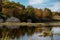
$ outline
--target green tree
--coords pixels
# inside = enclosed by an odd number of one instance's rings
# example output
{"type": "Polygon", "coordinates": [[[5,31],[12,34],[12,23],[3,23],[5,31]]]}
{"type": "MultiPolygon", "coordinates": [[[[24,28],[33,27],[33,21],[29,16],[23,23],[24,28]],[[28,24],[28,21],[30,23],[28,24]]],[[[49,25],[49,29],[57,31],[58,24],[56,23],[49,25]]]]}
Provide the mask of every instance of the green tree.
{"type": "Polygon", "coordinates": [[[34,8],[31,6],[27,6],[26,10],[27,18],[28,20],[29,18],[34,22],[35,21],[35,17],[34,8]]]}
{"type": "Polygon", "coordinates": [[[10,0],[2,0],[3,3],[5,3],[9,1],[10,0]]]}
{"type": "Polygon", "coordinates": [[[2,0],[0,0],[0,12],[2,12],[2,0]]]}
{"type": "Polygon", "coordinates": [[[52,13],[50,9],[46,8],[45,7],[43,14],[43,18],[52,18],[52,13]]]}

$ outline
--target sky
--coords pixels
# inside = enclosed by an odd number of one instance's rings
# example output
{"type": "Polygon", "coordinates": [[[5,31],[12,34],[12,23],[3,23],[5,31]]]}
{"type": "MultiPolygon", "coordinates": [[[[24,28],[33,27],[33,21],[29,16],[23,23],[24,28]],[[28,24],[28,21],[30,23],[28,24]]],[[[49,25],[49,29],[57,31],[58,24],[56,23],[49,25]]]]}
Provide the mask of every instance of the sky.
{"type": "Polygon", "coordinates": [[[50,11],[56,11],[60,12],[60,0],[9,0],[12,1],[19,2],[20,3],[26,6],[24,7],[27,7],[29,5],[33,6],[35,8],[41,9],[48,8],[52,10],[50,11]]]}

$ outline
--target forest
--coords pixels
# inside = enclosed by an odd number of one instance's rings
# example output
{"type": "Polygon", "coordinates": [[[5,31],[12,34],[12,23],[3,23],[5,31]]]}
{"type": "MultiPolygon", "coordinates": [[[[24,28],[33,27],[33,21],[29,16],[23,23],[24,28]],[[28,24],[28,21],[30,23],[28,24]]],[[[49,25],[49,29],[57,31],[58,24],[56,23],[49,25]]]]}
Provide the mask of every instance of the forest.
{"type": "Polygon", "coordinates": [[[12,17],[12,16],[17,18],[21,20],[21,22],[27,22],[27,19],[31,19],[33,23],[34,21],[34,23],[37,22],[50,22],[54,20],[53,17],[58,15],[59,16],[60,16],[60,12],[52,12],[49,8],[45,8],[44,10],[40,8],[41,9],[35,8],[29,5],[26,7],[18,2],[16,2],[12,1],[12,2],[8,0],[2,0],[2,3],[0,3],[1,4],[0,9],[1,9],[0,14],[4,20],[5,20],[10,17],[12,17]]]}

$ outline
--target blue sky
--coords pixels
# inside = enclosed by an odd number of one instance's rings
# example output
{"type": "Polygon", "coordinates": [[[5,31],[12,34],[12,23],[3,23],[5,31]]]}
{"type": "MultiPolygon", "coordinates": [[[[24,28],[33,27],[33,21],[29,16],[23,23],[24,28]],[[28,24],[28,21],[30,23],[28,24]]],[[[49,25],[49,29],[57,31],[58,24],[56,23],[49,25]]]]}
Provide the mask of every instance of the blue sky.
{"type": "Polygon", "coordinates": [[[19,2],[24,5],[26,6],[30,5],[34,7],[35,8],[40,8],[38,9],[42,8],[40,9],[48,8],[52,10],[50,11],[56,11],[60,12],[60,0],[9,0],[12,1],[19,2]]]}

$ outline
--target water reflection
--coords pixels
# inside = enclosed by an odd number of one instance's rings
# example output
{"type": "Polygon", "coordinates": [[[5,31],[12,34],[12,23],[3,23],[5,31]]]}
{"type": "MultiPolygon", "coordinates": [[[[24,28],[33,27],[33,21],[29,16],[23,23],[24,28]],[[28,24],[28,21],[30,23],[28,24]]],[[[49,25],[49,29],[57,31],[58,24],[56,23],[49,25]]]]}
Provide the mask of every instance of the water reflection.
{"type": "MultiPolygon", "coordinates": [[[[50,29],[45,27],[45,29],[42,29],[41,27],[39,28],[39,27],[27,27],[26,25],[25,27],[22,26],[20,28],[17,29],[8,29],[8,28],[3,28],[3,29],[0,29],[0,38],[1,40],[60,40],[60,35],[57,34],[54,34],[55,32],[59,31],[60,32],[59,30],[60,30],[60,27],[59,28],[55,28],[56,27],[52,28],[53,34],[52,36],[48,36],[48,35],[46,36],[46,35],[45,36],[42,36],[42,35],[45,31],[51,31],[51,30],[49,30],[50,29]],[[45,29],[47,29],[45,30],[45,29]],[[3,29],[4,29],[4,30],[3,29]],[[56,30],[56,31],[55,31],[56,30]]],[[[60,34],[60,33],[59,34],[60,34]]]]}
{"type": "Polygon", "coordinates": [[[53,34],[60,34],[60,27],[52,27],[52,30],[53,34]]]}
{"type": "Polygon", "coordinates": [[[60,40],[60,35],[53,35],[53,40],[60,40]]]}

